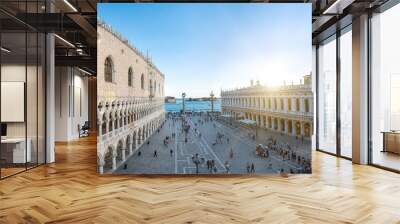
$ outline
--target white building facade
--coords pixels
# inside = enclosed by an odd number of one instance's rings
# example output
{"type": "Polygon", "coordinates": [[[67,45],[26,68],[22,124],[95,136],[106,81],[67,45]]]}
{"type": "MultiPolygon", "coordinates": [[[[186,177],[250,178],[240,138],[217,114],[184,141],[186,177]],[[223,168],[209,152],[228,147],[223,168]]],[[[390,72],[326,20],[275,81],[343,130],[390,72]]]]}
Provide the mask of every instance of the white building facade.
{"type": "Polygon", "coordinates": [[[98,134],[97,143],[98,169],[99,173],[112,173],[130,157],[163,123],[165,118],[164,101],[164,76],[152,62],[149,58],[141,53],[120,35],[105,24],[99,22],[97,27],[98,37],[97,69],[98,105],[97,104],[98,134]]]}
{"type": "Polygon", "coordinates": [[[306,75],[301,83],[296,85],[286,85],[278,87],[269,87],[258,84],[247,87],[233,90],[221,91],[222,106],[222,114],[231,117],[231,119],[238,120],[248,119],[256,122],[257,126],[263,128],[293,136],[303,137],[308,139],[312,136],[313,114],[313,97],[311,79],[311,75],[306,75]]]}

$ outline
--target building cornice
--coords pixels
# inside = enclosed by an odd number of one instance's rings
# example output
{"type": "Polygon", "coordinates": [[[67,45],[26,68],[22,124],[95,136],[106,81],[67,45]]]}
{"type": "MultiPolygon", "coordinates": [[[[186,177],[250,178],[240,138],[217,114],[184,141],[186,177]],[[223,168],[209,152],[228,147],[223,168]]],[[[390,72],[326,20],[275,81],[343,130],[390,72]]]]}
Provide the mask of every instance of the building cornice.
{"type": "Polygon", "coordinates": [[[98,17],[97,24],[98,26],[102,28],[106,31],[112,35],[120,41],[127,47],[133,51],[134,51],[134,53],[140,56],[149,66],[155,70],[164,78],[165,78],[165,75],[156,67],[152,61],[139,50],[127,39],[121,34],[119,32],[112,28],[112,26],[107,24],[99,18],[98,17]]]}

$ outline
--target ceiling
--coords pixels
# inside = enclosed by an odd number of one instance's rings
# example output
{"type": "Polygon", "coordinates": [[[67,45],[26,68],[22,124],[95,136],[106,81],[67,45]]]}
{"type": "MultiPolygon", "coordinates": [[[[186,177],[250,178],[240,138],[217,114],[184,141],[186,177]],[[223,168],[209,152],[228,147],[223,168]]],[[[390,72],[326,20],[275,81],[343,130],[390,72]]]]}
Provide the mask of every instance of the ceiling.
{"type": "MultiPolygon", "coordinates": [[[[97,43],[96,38],[97,15],[96,8],[96,3],[119,2],[167,2],[163,0],[147,1],[123,0],[47,0],[47,6],[45,0],[26,1],[10,0],[1,0],[0,5],[0,22],[1,28],[4,33],[9,33],[4,38],[15,41],[14,46],[8,46],[15,48],[15,54],[19,54],[17,49],[24,50],[17,46],[24,46],[21,39],[22,35],[17,33],[28,29],[29,31],[50,32],[55,32],[58,36],[55,41],[56,47],[56,65],[61,65],[78,66],[88,71],[93,74],[96,74],[97,43]]],[[[340,26],[345,26],[351,23],[352,17],[362,12],[373,9],[388,1],[389,0],[266,0],[253,0],[247,1],[243,0],[242,2],[296,3],[312,3],[312,29],[313,43],[315,44],[335,33],[340,26]]],[[[223,1],[213,0],[206,1],[200,0],[197,2],[225,2],[223,1]]],[[[28,52],[31,52],[30,46],[34,46],[29,44],[28,52]]],[[[176,0],[168,2],[180,2],[180,0],[176,0]]]]}

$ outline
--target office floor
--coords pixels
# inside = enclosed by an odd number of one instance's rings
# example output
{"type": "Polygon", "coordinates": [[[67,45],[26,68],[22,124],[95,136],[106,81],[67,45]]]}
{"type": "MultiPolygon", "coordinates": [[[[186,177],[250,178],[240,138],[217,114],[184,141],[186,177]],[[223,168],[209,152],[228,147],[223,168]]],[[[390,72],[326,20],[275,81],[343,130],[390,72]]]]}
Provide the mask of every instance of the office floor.
{"type": "Polygon", "coordinates": [[[378,150],[375,150],[373,156],[373,163],[378,165],[391,168],[396,170],[400,170],[400,155],[398,154],[387,152],[382,152],[378,150]]]}
{"type": "Polygon", "coordinates": [[[40,167],[0,181],[0,223],[41,223],[45,222],[56,223],[386,223],[400,223],[400,179],[400,175],[369,166],[352,165],[350,161],[313,151],[313,175],[295,175],[287,178],[278,176],[208,177],[165,177],[109,175],[99,176],[96,172],[96,139],[91,137],[67,144],[57,144],[56,163],[40,167]]]}

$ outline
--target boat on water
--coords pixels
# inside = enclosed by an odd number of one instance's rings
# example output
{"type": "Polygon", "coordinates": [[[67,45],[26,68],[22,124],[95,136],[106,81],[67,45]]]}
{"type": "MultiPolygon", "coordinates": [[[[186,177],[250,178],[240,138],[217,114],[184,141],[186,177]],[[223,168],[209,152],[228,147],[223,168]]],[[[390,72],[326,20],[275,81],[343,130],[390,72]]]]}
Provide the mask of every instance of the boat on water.
{"type": "Polygon", "coordinates": [[[166,98],[165,96],[165,103],[176,103],[176,98],[171,96],[167,96],[166,98]]]}

